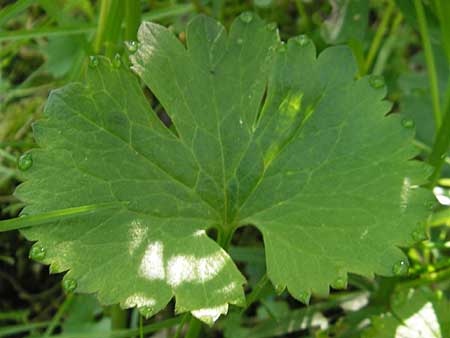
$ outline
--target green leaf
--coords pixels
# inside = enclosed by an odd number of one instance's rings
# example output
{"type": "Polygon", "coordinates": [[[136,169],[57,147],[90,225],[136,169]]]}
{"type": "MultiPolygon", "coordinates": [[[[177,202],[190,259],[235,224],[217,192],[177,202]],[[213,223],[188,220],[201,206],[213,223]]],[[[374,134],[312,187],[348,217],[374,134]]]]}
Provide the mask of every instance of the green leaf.
{"type": "Polygon", "coordinates": [[[98,321],[96,321],[95,317],[102,313],[102,309],[95,298],[90,295],[77,295],[74,300],[69,309],[66,317],[62,325],[62,330],[64,334],[75,334],[96,333],[107,336],[111,329],[111,319],[105,317],[98,321]]]}
{"type": "Polygon", "coordinates": [[[29,239],[38,241],[46,256],[41,260],[57,272],[68,271],[65,278],[75,280],[79,292],[96,292],[101,302],[109,304],[120,302],[124,307],[139,306],[146,315],[157,313],[175,296],[177,312],[191,311],[193,315],[210,324],[232,304],[244,305],[243,277],[225,250],[207,236],[205,230],[216,226],[220,233],[231,234],[238,226],[253,224],[263,233],[268,275],[278,291],[286,287],[294,297],[307,302],[311,292],[324,295],[336,281],[346,281],[346,272],[391,275],[399,266],[408,267],[400,247],[413,243],[412,234],[427,216],[432,194],[418,186],[430,172],[424,164],[411,160],[417,153],[412,145],[413,131],[402,127],[399,116],[385,116],[390,107],[379,81],[353,80],[356,69],[349,48],[333,47],[316,56],[315,46],[304,35],[282,44],[273,25],[267,25],[251,13],[245,13],[232,24],[229,34],[217,21],[200,15],[187,26],[187,48],[166,27],[144,22],[139,31],[139,46],[131,57],[132,68],[156,96],[173,121],[175,132],[165,127],[148,105],[136,78],[125,69],[104,58],[93,58],[84,83],[74,83],[52,92],[45,110],[46,118],[35,125],[34,134],[40,149],[32,151],[33,166],[26,171],[27,181],[18,188],[17,195],[28,204],[24,212],[31,215],[81,206],[117,202],[118,207],[29,229],[23,232],[29,239]]]}
{"type": "Polygon", "coordinates": [[[405,337],[412,338],[418,337],[437,338],[441,338],[449,336],[450,332],[450,301],[441,293],[436,293],[428,289],[411,289],[393,295],[391,306],[391,311],[376,317],[372,318],[372,326],[363,334],[364,338],[401,338],[405,337]]]}

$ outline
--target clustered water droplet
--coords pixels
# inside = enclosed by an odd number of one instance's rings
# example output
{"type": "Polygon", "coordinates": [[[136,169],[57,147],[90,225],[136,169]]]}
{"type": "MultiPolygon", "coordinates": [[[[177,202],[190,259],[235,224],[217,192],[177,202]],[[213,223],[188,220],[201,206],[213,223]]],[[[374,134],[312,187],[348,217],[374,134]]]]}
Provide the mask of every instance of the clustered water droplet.
{"type": "Polygon", "coordinates": [[[65,278],[62,282],[62,284],[63,288],[66,293],[70,293],[74,292],[78,285],[77,281],[73,279],[69,278],[65,278]]]}
{"type": "Polygon", "coordinates": [[[294,40],[297,44],[301,46],[305,46],[305,45],[309,44],[310,40],[307,35],[300,35],[296,37],[295,36],[294,40]]]}
{"type": "Polygon", "coordinates": [[[395,276],[402,276],[407,274],[409,269],[409,264],[407,260],[400,260],[393,265],[392,270],[395,276]]]}
{"type": "Polygon", "coordinates": [[[249,23],[253,20],[253,14],[250,12],[245,12],[240,15],[240,17],[241,21],[248,24],[249,23]]]}
{"type": "Polygon", "coordinates": [[[34,260],[38,261],[42,261],[46,256],[46,250],[43,246],[38,243],[34,245],[33,245],[30,250],[29,257],[34,260]]]}
{"type": "Polygon", "coordinates": [[[114,67],[116,68],[120,68],[121,64],[121,58],[120,54],[116,54],[114,57],[113,61],[112,62],[114,67]]]}
{"type": "Polygon", "coordinates": [[[406,128],[410,129],[415,127],[415,123],[414,120],[413,120],[409,118],[403,118],[401,122],[402,126],[405,128],[406,128]]]}
{"type": "Polygon", "coordinates": [[[127,48],[127,49],[130,53],[134,53],[136,52],[138,47],[138,43],[136,41],[130,40],[132,41],[126,41],[125,44],[127,48]]]}
{"type": "Polygon", "coordinates": [[[89,56],[89,67],[94,68],[98,66],[99,62],[98,57],[93,55],[89,56]]]}
{"type": "Polygon", "coordinates": [[[18,167],[21,171],[25,171],[31,168],[33,163],[33,161],[31,153],[25,153],[27,154],[22,154],[19,158],[17,163],[18,167]]]}
{"type": "Polygon", "coordinates": [[[385,82],[383,77],[378,75],[372,75],[369,79],[369,84],[375,89],[379,89],[384,87],[385,86],[385,82]]]}

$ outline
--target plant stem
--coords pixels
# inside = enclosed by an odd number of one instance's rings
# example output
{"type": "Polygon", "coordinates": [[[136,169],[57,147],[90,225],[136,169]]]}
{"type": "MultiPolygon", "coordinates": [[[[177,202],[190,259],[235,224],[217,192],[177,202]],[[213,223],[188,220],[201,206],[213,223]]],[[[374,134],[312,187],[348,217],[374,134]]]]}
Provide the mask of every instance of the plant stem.
{"type": "Polygon", "coordinates": [[[258,300],[259,296],[269,281],[267,274],[266,272],[257,283],[247,298],[246,304],[244,308],[240,311],[242,315],[254,302],[258,300]]]}
{"type": "Polygon", "coordinates": [[[31,323],[19,325],[3,326],[5,327],[0,328],[0,337],[10,337],[10,336],[19,334],[48,326],[51,322],[39,322],[35,323],[31,323]]]}
{"type": "Polygon", "coordinates": [[[125,3],[125,40],[137,40],[137,33],[141,20],[141,11],[140,0],[127,0],[125,3]]]}
{"type": "Polygon", "coordinates": [[[185,338],[198,338],[201,332],[202,324],[199,320],[192,316],[189,322],[189,327],[187,332],[185,336],[185,338]]]}
{"type": "Polygon", "coordinates": [[[186,322],[190,317],[191,315],[188,313],[186,313],[183,317],[183,318],[180,324],[179,324],[175,334],[173,338],[179,338],[181,334],[186,322]]]}
{"type": "MultiPolygon", "coordinates": [[[[431,154],[432,150],[429,146],[417,140],[413,140],[413,144],[418,148],[423,151],[427,154],[431,154]]],[[[450,165],[450,157],[446,156],[445,160],[443,161],[449,165],[450,165]]]]}
{"type": "Polygon", "coordinates": [[[234,232],[237,228],[237,226],[232,225],[234,226],[224,226],[218,227],[218,234],[217,243],[226,251],[228,251],[234,232]]]}
{"type": "Polygon", "coordinates": [[[398,34],[398,30],[403,20],[403,16],[401,12],[398,12],[393,20],[390,32],[383,46],[380,50],[377,57],[376,61],[373,67],[372,73],[376,75],[382,75],[383,73],[389,57],[393,49],[394,49],[399,38],[398,34]]]}
{"type": "MultiPolygon", "coordinates": [[[[172,327],[180,323],[183,317],[175,317],[145,326],[140,330],[139,328],[132,329],[120,330],[110,332],[107,336],[109,338],[123,338],[132,337],[141,333],[139,332],[141,331],[145,334],[156,332],[163,329],[172,327]]],[[[49,323],[41,323],[31,324],[14,327],[9,327],[5,329],[0,329],[0,337],[4,337],[8,334],[21,332],[25,331],[29,331],[34,328],[39,327],[45,326],[49,323]]],[[[51,337],[58,338],[99,338],[98,332],[84,333],[79,332],[72,334],[62,334],[54,335],[51,337]]]]}
{"type": "Polygon", "coordinates": [[[449,18],[450,12],[450,1],[446,0],[436,0],[435,2],[437,15],[439,19],[441,32],[441,37],[443,46],[447,56],[447,60],[450,64],[450,22],[449,18]]]}
{"type": "Polygon", "coordinates": [[[106,56],[111,56],[115,50],[121,28],[124,12],[123,8],[124,2],[115,0],[102,0],[96,38],[95,40],[94,49],[95,53],[99,54],[104,48],[106,56]]]}
{"type": "MultiPolygon", "coordinates": [[[[32,30],[28,29],[24,29],[11,31],[0,31],[0,42],[7,41],[15,41],[35,38],[39,38],[53,36],[64,36],[84,34],[93,34],[96,30],[96,25],[90,24],[80,25],[67,27],[63,26],[57,27],[37,27],[32,30]]],[[[188,14],[193,12],[194,8],[192,4],[179,4],[163,9],[157,9],[142,15],[143,19],[151,21],[159,21],[168,18],[188,14]]]]}
{"type": "Polygon", "coordinates": [[[366,59],[364,64],[363,75],[367,74],[371,67],[377,53],[381,44],[381,42],[387,30],[389,21],[393,13],[395,6],[393,1],[389,1],[388,5],[382,16],[382,18],[377,30],[373,39],[366,59]]]}
{"type": "Polygon", "coordinates": [[[15,17],[25,10],[31,5],[33,4],[34,0],[19,0],[15,2],[14,2],[0,10],[0,26],[3,26],[10,19],[15,17]]]}
{"type": "Polygon", "coordinates": [[[296,0],[295,2],[297,9],[297,10],[300,15],[300,19],[302,19],[304,23],[304,25],[305,31],[309,32],[311,29],[311,22],[309,17],[304,6],[303,1],[304,0],[296,0]]]}
{"type": "Polygon", "coordinates": [[[439,130],[442,118],[439,95],[438,83],[434,56],[429,35],[427,23],[425,14],[422,2],[422,0],[414,0],[414,4],[418,21],[420,34],[422,39],[423,46],[427,67],[428,74],[430,85],[431,94],[433,109],[436,130],[439,130]]]}
{"type": "Polygon", "coordinates": [[[114,330],[118,330],[123,329],[127,327],[127,311],[123,309],[117,304],[112,306],[111,305],[110,311],[111,309],[111,329],[114,330]]]}
{"type": "Polygon", "coordinates": [[[3,232],[18,229],[46,224],[52,222],[68,219],[69,218],[87,214],[98,210],[103,209],[115,208],[121,206],[116,202],[109,203],[105,203],[62,209],[30,216],[19,217],[2,221],[0,221],[0,232],[3,232]]]}
{"type": "Polygon", "coordinates": [[[398,288],[404,289],[405,288],[409,288],[421,286],[430,284],[450,279],[450,268],[446,268],[441,270],[432,272],[428,272],[413,280],[408,280],[399,284],[398,288]]]}
{"type": "Polygon", "coordinates": [[[2,157],[10,161],[11,162],[15,163],[17,160],[17,158],[9,153],[8,151],[1,149],[0,150],[0,157],[2,157]]]}
{"type": "Polygon", "coordinates": [[[434,187],[439,179],[441,174],[442,168],[446,160],[449,147],[450,147],[450,104],[447,104],[445,117],[442,124],[439,129],[430,155],[428,161],[434,168],[434,170],[429,180],[429,187],[434,187]]]}
{"type": "Polygon", "coordinates": [[[58,326],[61,319],[63,315],[66,311],[71,305],[73,301],[74,296],[73,293],[69,293],[71,294],[68,294],[65,300],[62,305],[58,308],[58,310],[52,319],[43,336],[44,338],[46,337],[50,337],[56,327],[58,326]]]}

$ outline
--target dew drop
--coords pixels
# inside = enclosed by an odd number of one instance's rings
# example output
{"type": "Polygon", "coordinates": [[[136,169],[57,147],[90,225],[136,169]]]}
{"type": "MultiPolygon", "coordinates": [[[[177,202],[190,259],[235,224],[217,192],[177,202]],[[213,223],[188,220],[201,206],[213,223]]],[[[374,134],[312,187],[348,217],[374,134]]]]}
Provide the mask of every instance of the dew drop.
{"type": "Polygon", "coordinates": [[[402,119],[401,123],[404,128],[408,128],[409,129],[414,128],[415,124],[414,120],[409,118],[406,118],[402,119]]]}
{"type": "Polygon", "coordinates": [[[243,43],[243,39],[242,38],[238,38],[236,42],[237,42],[238,45],[242,45],[243,43]]]}
{"type": "Polygon", "coordinates": [[[127,47],[128,52],[133,53],[135,53],[137,51],[138,45],[136,41],[130,40],[132,41],[125,41],[126,49],[127,47]]]}
{"type": "Polygon", "coordinates": [[[21,171],[25,171],[31,168],[33,162],[31,153],[25,153],[27,154],[22,154],[19,158],[17,163],[18,167],[21,171]]]}
{"type": "Polygon", "coordinates": [[[116,54],[114,57],[113,62],[113,66],[116,68],[120,68],[121,64],[121,58],[120,54],[116,54]]]}
{"type": "Polygon", "coordinates": [[[332,287],[335,289],[345,289],[347,286],[347,280],[345,276],[340,276],[332,283],[332,287]]]}
{"type": "Polygon", "coordinates": [[[144,306],[139,308],[139,312],[142,316],[146,318],[150,317],[153,313],[153,309],[151,307],[147,306],[144,306]]]}
{"type": "Polygon", "coordinates": [[[63,288],[66,293],[72,293],[77,288],[78,284],[76,280],[69,278],[67,278],[63,280],[62,284],[63,288]]]}
{"type": "Polygon", "coordinates": [[[243,125],[243,120],[241,119],[239,119],[239,124],[242,125],[243,125]]]}
{"type": "Polygon", "coordinates": [[[249,23],[253,20],[253,14],[250,12],[245,12],[240,15],[240,17],[241,21],[248,24],[249,23]]]}
{"type": "Polygon", "coordinates": [[[384,87],[385,85],[384,79],[382,76],[376,75],[372,75],[369,79],[369,84],[375,89],[379,89],[384,87]]]}
{"type": "Polygon", "coordinates": [[[392,270],[395,276],[402,276],[408,274],[409,264],[407,260],[400,260],[393,265],[392,270]]]}
{"type": "Polygon", "coordinates": [[[94,68],[98,66],[99,62],[98,57],[93,55],[89,56],[89,67],[94,68]]]}
{"type": "Polygon", "coordinates": [[[309,292],[305,291],[301,292],[300,293],[298,296],[298,300],[306,305],[308,305],[310,300],[311,294],[309,292]]]}
{"type": "Polygon", "coordinates": [[[292,39],[299,45],[302,46],[302,47],[307,45],[308,43],[309,45],[310,39],[305,35],[300,35],[292,39]]]}
{"type": "Polygon", "coordinates": [[[280,295],[283,291],[284,291],[285,287],[284,285],[276,285],[274,286],[276,294],[280,295]]]}
{"type": "Polygon", "coordinates": [[[29,255],[30,258],[37,261],[42,261],[46,256],[46,250],[43,246],[38,243],[34,245],[33,245],[30,250],[29,255]]]}
{"type": "Polygon", "coordinates": [[[277,28],[277,24],[274,22],[270,22],[272,23],[268,23],[266,26],[269,31],[275,31],[277,28]]]}

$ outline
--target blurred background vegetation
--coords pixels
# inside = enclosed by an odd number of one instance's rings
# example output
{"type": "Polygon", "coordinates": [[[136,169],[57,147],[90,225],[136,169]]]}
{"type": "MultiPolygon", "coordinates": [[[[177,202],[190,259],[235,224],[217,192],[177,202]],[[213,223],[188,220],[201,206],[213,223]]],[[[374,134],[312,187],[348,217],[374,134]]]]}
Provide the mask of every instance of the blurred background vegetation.
{"type": "MultiPolygon", "coordinates": [[[[427,224],[428,238],[416,238],[424,241],[405,249],[411,262],[409,275],[405,277],[368,279],[350,275],[348,290],[333,291],[328,299],[313,298],[310,307],[305,307],[285,293],[278,297],[269,285],[256,283],[265,272],[264,255],[260,235],[247,227],[235,235],[231,253],[250,282],[246,291],[251,292],[253,304],[243,313],[234,308],[212,328],[188,328],[186,316],[173,316],[173,304],[154,318],[145,321],[136,310],[130,310],[117,317],[117,309],[100,307],[93,296],[66,294],[61,287],[61,275],[50,275],[47,267],[28,259],[30,245],[17,231],[0,233],[0,337],[148,337],[277,337],[450,337],[450,304],[448,300],[450,281],[450,189],[450,160],[448,153],[450,138],[450,87],[449,83],[450,49],[450,0],[201,0],[184,1],[170,0],[17,0],[0,0],[0,220],[15,217],[23,206],[13,195],[14,188],[22,179],[16,164],[17,158],[34,144],[31,132],[32,123],[41,115],[49,91],[72,81],[80,81],[92,55],[105,54],[117,62],[128,64],[127,55],[133,51],[138,26],[142,20],[156,21],[167,26],[184,42],[186,24],[195,14],[202,13],[218,18],[228,27],[234,18],[244,11],[254,11],[268,22],[276,22],[282,40],[300,34],[307,34],[315,43],[319,51],[330,45],[346,44],[351,48],[358,63],[359,77],[371,74],[378,81],[384,81],[388,89],[388,97],[393,103],[392,113],[404,114],[404,127],[416,127],[415,144],[420,151],[419,160],[428,161],[435,169],[429,185],[440,205],[434,208],[427,224]],[[398,335],[398,325],[406,327],[405,335],[398,335]],[[421,314],[430,303],[432,310],[421,314]]],[[[167,117],[150,92],[143,87],[151,104],[163,120],[167,117]]]]}

